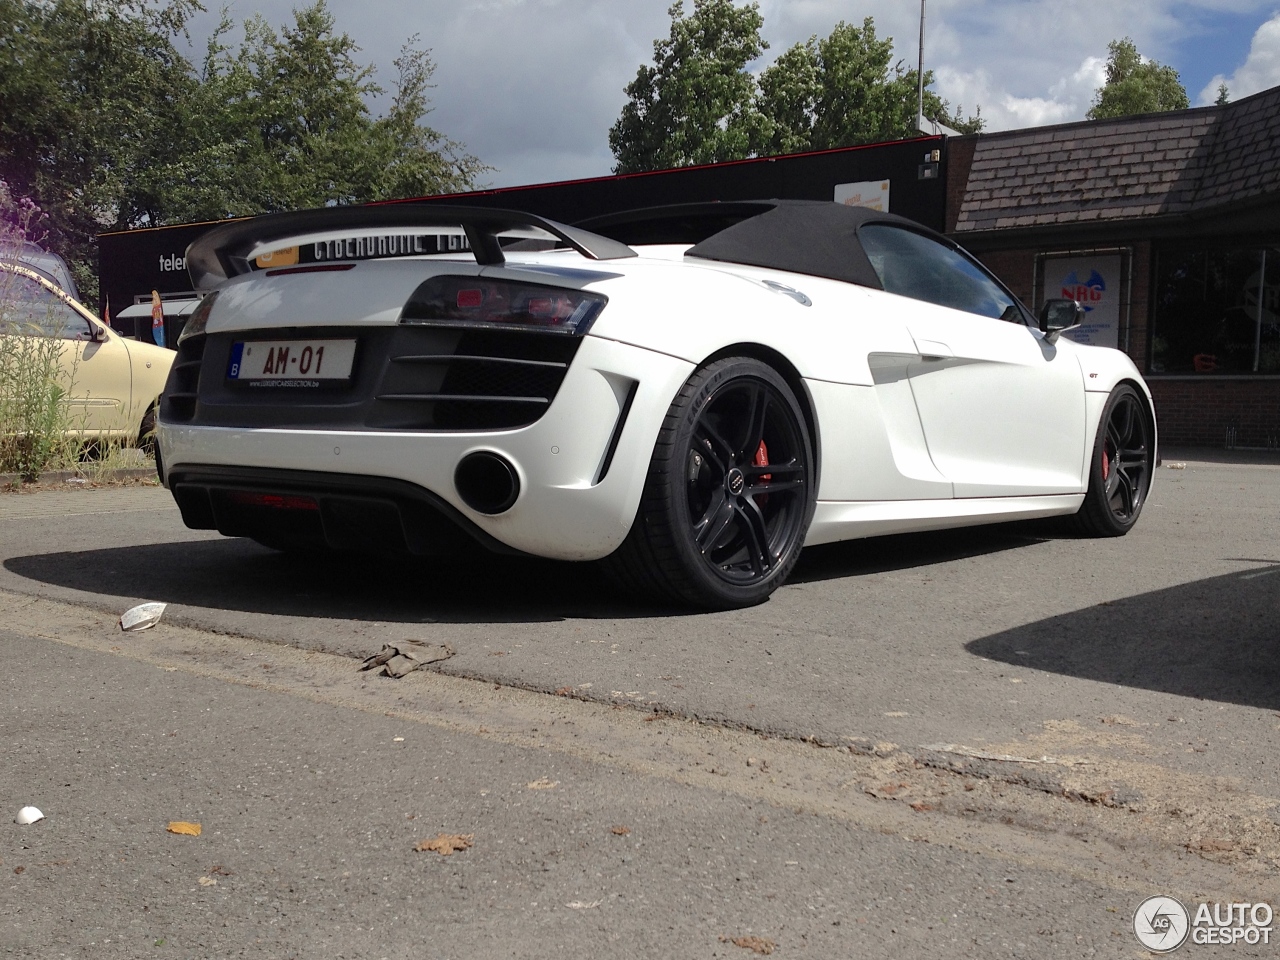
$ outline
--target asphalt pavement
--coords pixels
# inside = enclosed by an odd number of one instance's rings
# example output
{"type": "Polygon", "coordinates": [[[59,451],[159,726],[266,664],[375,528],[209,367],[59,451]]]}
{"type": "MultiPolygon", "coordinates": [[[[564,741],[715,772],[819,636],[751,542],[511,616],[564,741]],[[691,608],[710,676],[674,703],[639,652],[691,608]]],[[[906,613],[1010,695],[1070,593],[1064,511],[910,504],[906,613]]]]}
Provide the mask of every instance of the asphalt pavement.
{"type": "MultiPolygon", "coordinates": [[[[1280,590],[1280,464],[1222,462],[1168,453],[1139,526],[1122,540],[1083,540],[1041,523],[867,540],[807,550],[792,581],[762,607],[719,615],[655,608],[613,593],[590,567],[508,559],[461,564],[284,557],[247,542],[186,530],[163,489],[127,487],[0,495],[0,648],[7,680],[0,732],[0,804],[39,803],[48,819],[20,828],[0,809],[0,869],[8,903],[0,946],[16,956],[182,956],[749,956],[754,948],[817,956],[1141,956],[1129,925],[1135,904],[1150,893],[1280,901],[1275,636],[1280,590]],[[456,656],[399,682],[356,673],[357,659],[404,638],[452,646],[456,656]],[[148,634],[119,635],[114,618],[143,599],[169,603],[162,625],[148,634]],[[449,857],[412,847],[439,834],[472,838],[449,857]],[[170,820],[201,821],[200,838],[165,833],[170,820]]],[[[1240,944],[1222,956],[1271,955],[1240,944]]]]}
{"type": "Polygon", "coordinates": [[[1280,797],[1276,763],[1257,745],[1271,740],[1280,698],[1273,648],[1279,601],[1280,466],[1182,461],[1186,469],[1162,468],[1140,523],[1128,537],[1094,541],[1062,534],[1047,524],[1005,525],[850,542],[807,550],[791,582],[762,607],[727,613],[697,614],[642,605],[612,591],[589,566],[503,559],[459,564],[340,557],[312,561],[282,555],[248,542],[185,529],[166,492],[142,487],[1,498],[0,588],[119,610],[132,601],[165,600],[171,622],[363,658],[396,638],[451,644],[458,652],[443,671],[548,692],[568,688],[584,699],[623,702],[795,738],[837,742],[850,736],[923,746],[963,738],[973,748],[1047,737],[1057,743],[1073,723],[1089,731],[1111,716],[1137,724],[1165,762],[1186,770],[1240,773],[1280,797]]]}

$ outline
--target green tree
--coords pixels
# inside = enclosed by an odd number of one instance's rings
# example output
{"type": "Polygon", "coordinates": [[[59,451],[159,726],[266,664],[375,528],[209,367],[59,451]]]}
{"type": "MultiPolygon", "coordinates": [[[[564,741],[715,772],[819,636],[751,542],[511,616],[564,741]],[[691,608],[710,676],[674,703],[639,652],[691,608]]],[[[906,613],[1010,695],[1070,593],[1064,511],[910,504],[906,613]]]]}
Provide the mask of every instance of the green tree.
{"type": "Polygon", "coordinates": [[[1217,96],[1215,100],[1215,105],[1222,106],[1230,102],[1229,89],[1225,82],[1220,82],[1217,92],[1217,96]]]}
{"type": "Polygon", "coordinates": [[[814,128],[818,105],[824,94],[824,75],[816,36],[803,43],[798,43],[782,53],[772,65],[764,70],[759,81],[758,108],[765,120],[762,148],[764,152],[774,154],[796,153],[812,149],[814,141],[814,128]]]}
{"type": "Polygon", "coordinates": [[[337,33],[324,0],[294,11],[292,22],[278,32],[259,16],[246,22],[244,40],[233,49],[224,41],[232,26],[225,14],[198,70],[176,49],[198,0],[89,0],[0,0],[0,175],[17,195],[31,197],[46,213],[47,244],[70,260],[89,301],[95,296],[96,233],[108,230],[468,189],[488,167],[423,122],[430,108],[432,60],[413,37],[396,60],[397,79],[388,110],[376,117],[366,104],[382,92],[349,36],[337,33]]]}
{"type": "Polygon", "coordinates": [[[1087,115],[1089,119],[1103,119],[1189,108],[1189,98],[1176,69],[1143,58],[1130,38],[1110,42],[1105,84],[1096,91],[1093,104],[1087,115]]]}
{"type": "Polygon", "coordinates": [[[759,34],[764,21],[755,2],[739,8],[730,0],[694,0],[693,12],[686,17],[682,1],[678,0],[668,11],[672,19],[669,37],[654,42],[654,66],[642,65],[625,89],[630,100],[609,132],[609,144],[617,161],[614,172],[624,173],[748,157],[763,134],[763,121],[755,105],[756,81],[746,69],[768,47],[759,34]]]}
{"type": "MultiPolygon", "coordinates": [[[[630,99],[608,135],[619,173],[891,140],[916,135],[917,74],[892,61],[892,38],[877,38],[872,17],[858,26],[840,22],[826,39],[814,37],[787,50],[755,80],[745,69],[768,45],[759,37],[763,22],[755,4],[736,8],[730,0],[695,0],[694,12],[686,18],[680,2],[671,8],[671,37],[655,42],[654,66],[641,66],[634,81],[625,89],[630,99]]],[[[962,132],[979,132],[984,124],[980,114],[964,119],[930,89],[933,73],[925,72],[924,114],[962,132]]]]}
{"type": "Polygon", "coordinates": [[[384,92],[373,80],[373,68],[357,62],[358,48],[348,35],[334,33],[334,20],[322,0],[294,12],[293,22],[278,33],[259,15],[246,22],[244,42],[234,51],[222,41],[232,25],[226,17],[210,40],[201,71],[199,89],[189,108],[188,150],[173,166],[155,169],[152,195],[166,199],[165,214],[169,220],[193,220],[465,190],[488,168],[422,121],[430,110],[428,93],[434,64],[413,36],[396,60],[397,82],[387,114],[375,118],[367,106],[368,99],[384,92]]]}
{"type": "Polygon", "coordinates": [[[0,0],[0,175],[16,193],[32,198],[46,211],[46,243],[68,259],[88,299],[96,293],[94,236],[101,230],[127,225],[128,198],[151,166],[179,152],[183,102],[194,86],[188,64],[172,44],[197,6],[196,0],[173,0],[159,10],[140,0],[0,0]]]}
{"type": "MultiPolygon", "coordinates": [[[[766,121],[764,149],[771,154],[822,149],[903,138],[916,135],[917,73],[892,62],[892,38],[878,39],[872,17],[867,17],[860,27],[840,21],[829,36],[821,40],[815,37],[784,52],[761,76],[759,108],[766,121]]],[[[962,133],[979,132],[984,124],[980,114],[965,119],[929,88],[933,81],[933,72],[925,71],[924,114],[962,133]]]]}

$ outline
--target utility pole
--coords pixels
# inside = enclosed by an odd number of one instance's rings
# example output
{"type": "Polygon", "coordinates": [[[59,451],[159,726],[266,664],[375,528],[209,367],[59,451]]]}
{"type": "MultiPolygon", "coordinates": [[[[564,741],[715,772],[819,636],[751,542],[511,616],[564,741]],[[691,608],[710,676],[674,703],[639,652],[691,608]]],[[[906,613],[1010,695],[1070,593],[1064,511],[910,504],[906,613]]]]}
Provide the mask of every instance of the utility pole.
{"type": "Polygon", "coordinates": [[[935,119],[928,119],[923,115],[924,66],[923,62],[925,38],[925,0],[921,0],[919,43],[917,102],[917,109],[916,128],[919,133],[927,135],[937,135],[958,136],[961,134],[935,119]]]}
{"type": "Polygon", "coordinates": [[[923,99],[924,77],[923,61],[925,38],[925,0],[921,0],[920,24],[919,35],[918,80],[917,118],[923,118],[923,99]]]}

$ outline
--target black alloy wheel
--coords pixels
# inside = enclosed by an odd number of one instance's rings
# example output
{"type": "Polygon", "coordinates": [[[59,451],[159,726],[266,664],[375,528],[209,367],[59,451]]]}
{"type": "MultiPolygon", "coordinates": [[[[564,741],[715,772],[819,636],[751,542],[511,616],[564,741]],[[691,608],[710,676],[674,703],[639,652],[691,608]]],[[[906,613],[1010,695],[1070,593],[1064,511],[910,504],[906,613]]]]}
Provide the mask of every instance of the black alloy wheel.
{"type": "Polygon", "coordinates": [[[1146,402],[1131,385],[1122,384],[1114,389],[1104,409],[1094,447],[1086,497],[1077,516],[1080,527],[1086,534],[1097,537],[1123,536],[1137,521],[1152,481],[1154,462],[1154,425],[1146,402]]]}
{"type": "Polygon", "coordinates": [[[773,369],[751,358],[727,358],[697,371],[673,401],[656,444],[639,512],[625,544],[605,563],[616,578],[651,595],[713,609],[729,609],[763,602],[786,578],[798,557],[813,512],[814,472],[811,444],[804,417],[790,387],[773,369]]]}

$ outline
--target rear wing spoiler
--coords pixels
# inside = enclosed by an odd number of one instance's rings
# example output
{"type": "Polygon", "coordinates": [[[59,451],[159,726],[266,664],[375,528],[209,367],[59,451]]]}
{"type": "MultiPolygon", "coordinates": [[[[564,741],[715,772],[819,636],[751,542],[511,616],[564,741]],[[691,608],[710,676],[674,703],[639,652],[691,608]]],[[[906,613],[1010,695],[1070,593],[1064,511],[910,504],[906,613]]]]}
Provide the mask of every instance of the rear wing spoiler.
{"type": "Polygon", "coordinates": [[[423,228],[459,227],[464,231],[477,263],[483,266],[505,263],[499,235],[549,235],[590,259],[605,260],[638,256],[628,245],[578,228],[518,211],[438,204],[408,205],[333,207],[265,215],[223,224],[202,235],[186,249],[186,262],[195,290],[209,290],[230,277],[250,272],[254,258],[279,249],[283,240],[301,245],[362,236],[410,234],[423,228]]]}

